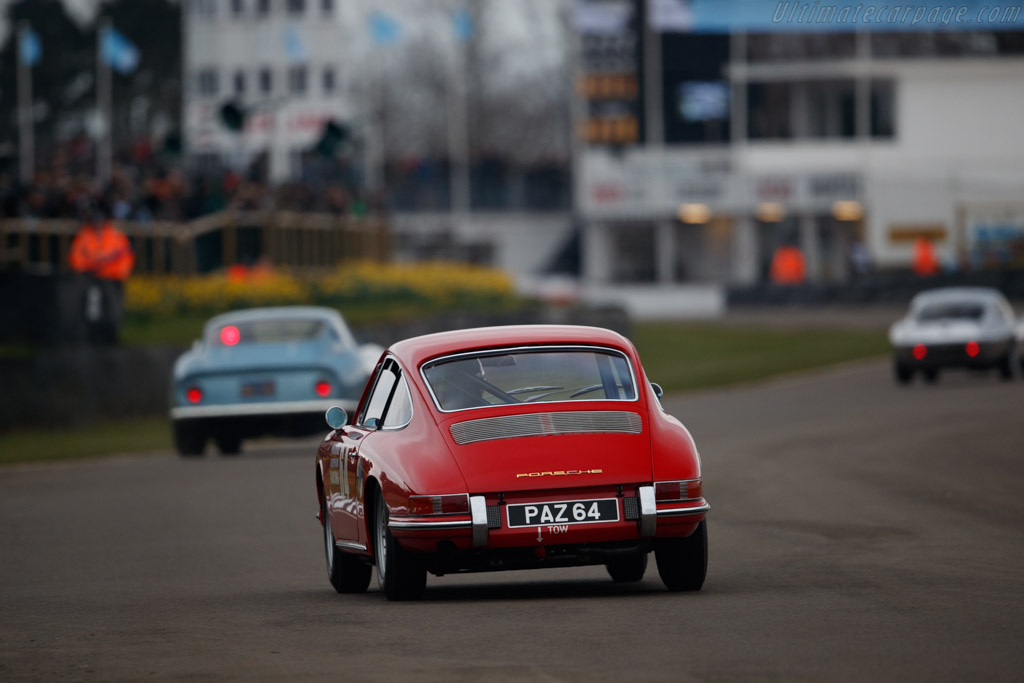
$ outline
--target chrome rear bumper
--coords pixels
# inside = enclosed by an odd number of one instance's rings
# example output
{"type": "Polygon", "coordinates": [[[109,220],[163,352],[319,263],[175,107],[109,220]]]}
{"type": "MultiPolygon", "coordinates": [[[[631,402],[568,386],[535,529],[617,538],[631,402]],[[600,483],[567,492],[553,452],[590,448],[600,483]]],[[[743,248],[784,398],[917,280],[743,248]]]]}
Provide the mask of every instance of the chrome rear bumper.
{"type": "Polygon", "coordinates": [[[170,411],[171,420],[235,417],[244,417],[265,415],[306,414],[324,414],[329,407],[338,406],[350,413],[356,409],[356,402],[348,399],[314,400],[279,402],[269,401],[249,403],[187,406],[175,406],[170,411]]]}

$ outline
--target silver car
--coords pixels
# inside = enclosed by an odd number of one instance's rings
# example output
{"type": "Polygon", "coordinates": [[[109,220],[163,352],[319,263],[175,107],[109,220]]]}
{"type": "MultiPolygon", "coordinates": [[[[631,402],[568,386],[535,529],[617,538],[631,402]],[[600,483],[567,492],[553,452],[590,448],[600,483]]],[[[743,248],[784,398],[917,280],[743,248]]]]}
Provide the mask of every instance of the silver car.
{"type": "Polygon", "coordinates": [[[928,382],[937,381],[941,368],[958,367],[983,370],[996,369],[1004,380],[1012,380],[1017,359],[1017,350],[1014,313],[1004,296],[996,289],[976,287],[954,287],[924,291],[913,298],[908,315],[891,326],[889,337],[893,349],[895,379],[902,384],[908,384],[919,371],[928,382]]]}

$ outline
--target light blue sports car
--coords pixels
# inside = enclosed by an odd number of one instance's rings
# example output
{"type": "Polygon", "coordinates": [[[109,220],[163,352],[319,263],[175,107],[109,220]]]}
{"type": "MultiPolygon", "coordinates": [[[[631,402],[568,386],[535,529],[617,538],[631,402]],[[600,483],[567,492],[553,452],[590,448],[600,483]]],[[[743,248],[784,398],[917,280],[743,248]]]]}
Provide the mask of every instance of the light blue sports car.
{"type": "Polygon", "coordinates": [[[378,345],[358,345],[341,315],[335,309],[316,307],[279,307],[249,309],[218,315],[206,323],[202,338],[175,362],[171,384],[171,417],[176,450],[183,456],[203,455],[207,439],[212,438],[222,454],[239,454],[243,439],[266,435],[297,436],[323,430],[323,415],[330,406],[341,406],[352,414],[369,375],[383,350],[378,345]]]}

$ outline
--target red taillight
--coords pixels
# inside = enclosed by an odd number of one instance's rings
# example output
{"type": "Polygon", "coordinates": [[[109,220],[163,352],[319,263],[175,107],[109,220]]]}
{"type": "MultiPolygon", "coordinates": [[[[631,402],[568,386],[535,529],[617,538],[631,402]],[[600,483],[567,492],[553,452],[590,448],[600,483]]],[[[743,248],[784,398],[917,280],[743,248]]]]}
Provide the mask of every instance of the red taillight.
{"type": "Polygon", "coordinates": [[[220,336],[221,341],[224,345],[231,346],[238,344],[240,340],[240,334],[239,329],[235,326],[229,325],[221,329],[220,336]]]}
{"type": "Polygon", "coordinates": [[[926,357],[927,353],[927,347],[922,344],[918,344],[913,347],[912,353],[915,359],[922,360],[926,357]]]}
{"type": "Polygon", "coordinates": [[[966,344],[965,350],[967,355],[972,358],[976,357],[980,353],[980,348],[978,343],[974,341],[971,341],[966,344]]]}
{"type": "Polygon", "coordinates": [[[468,514],[470,510],[468,494],[455,494],[453,495],[427,496],[409,496],[409,514],[415,516],[449,514],[468,514]]]}
{"type": "Polygon", "coordinates": [[[702,496],[702,483],[701,479],[688,480],[665,482],[659,482],[655,483],[655,498],[657,502],[677,502],[693,500],[699,500],[702,496]]]}
{"type": "Polygon", "coordinates": [[[197,387],[190,387],[186,392],[186,399],[191,403],[197,403],[202,400],[203,394],[201,390],[197,387]]]}
{"type": "Polygon", "coordinates": [[[314,390],[316,394],[321,397],[326,397],[330,395],[331,391],[331,386],[329,382],[324,381],[320,381],[315,384],[314,390]]]}

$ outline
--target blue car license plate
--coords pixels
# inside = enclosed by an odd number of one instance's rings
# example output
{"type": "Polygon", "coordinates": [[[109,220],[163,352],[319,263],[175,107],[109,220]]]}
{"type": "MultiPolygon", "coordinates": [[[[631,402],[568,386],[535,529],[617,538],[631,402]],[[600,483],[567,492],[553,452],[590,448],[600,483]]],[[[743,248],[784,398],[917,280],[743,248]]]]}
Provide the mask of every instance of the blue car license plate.
{"type": "Polygon", "coordinates": [[[614,522],[619,520],[619,507],[617,498],[606,499],[547,502],[524,504],[507,504],[508,527],[512,528],[554,524],[576,524],[606,522],[614,522]]]}
{"type": "Polygon", "coordinates": [[[242,398],[266,397],[275,395],[275,383],[271,380],[243,383],[241,387],[241,394],[242,398]]]}

